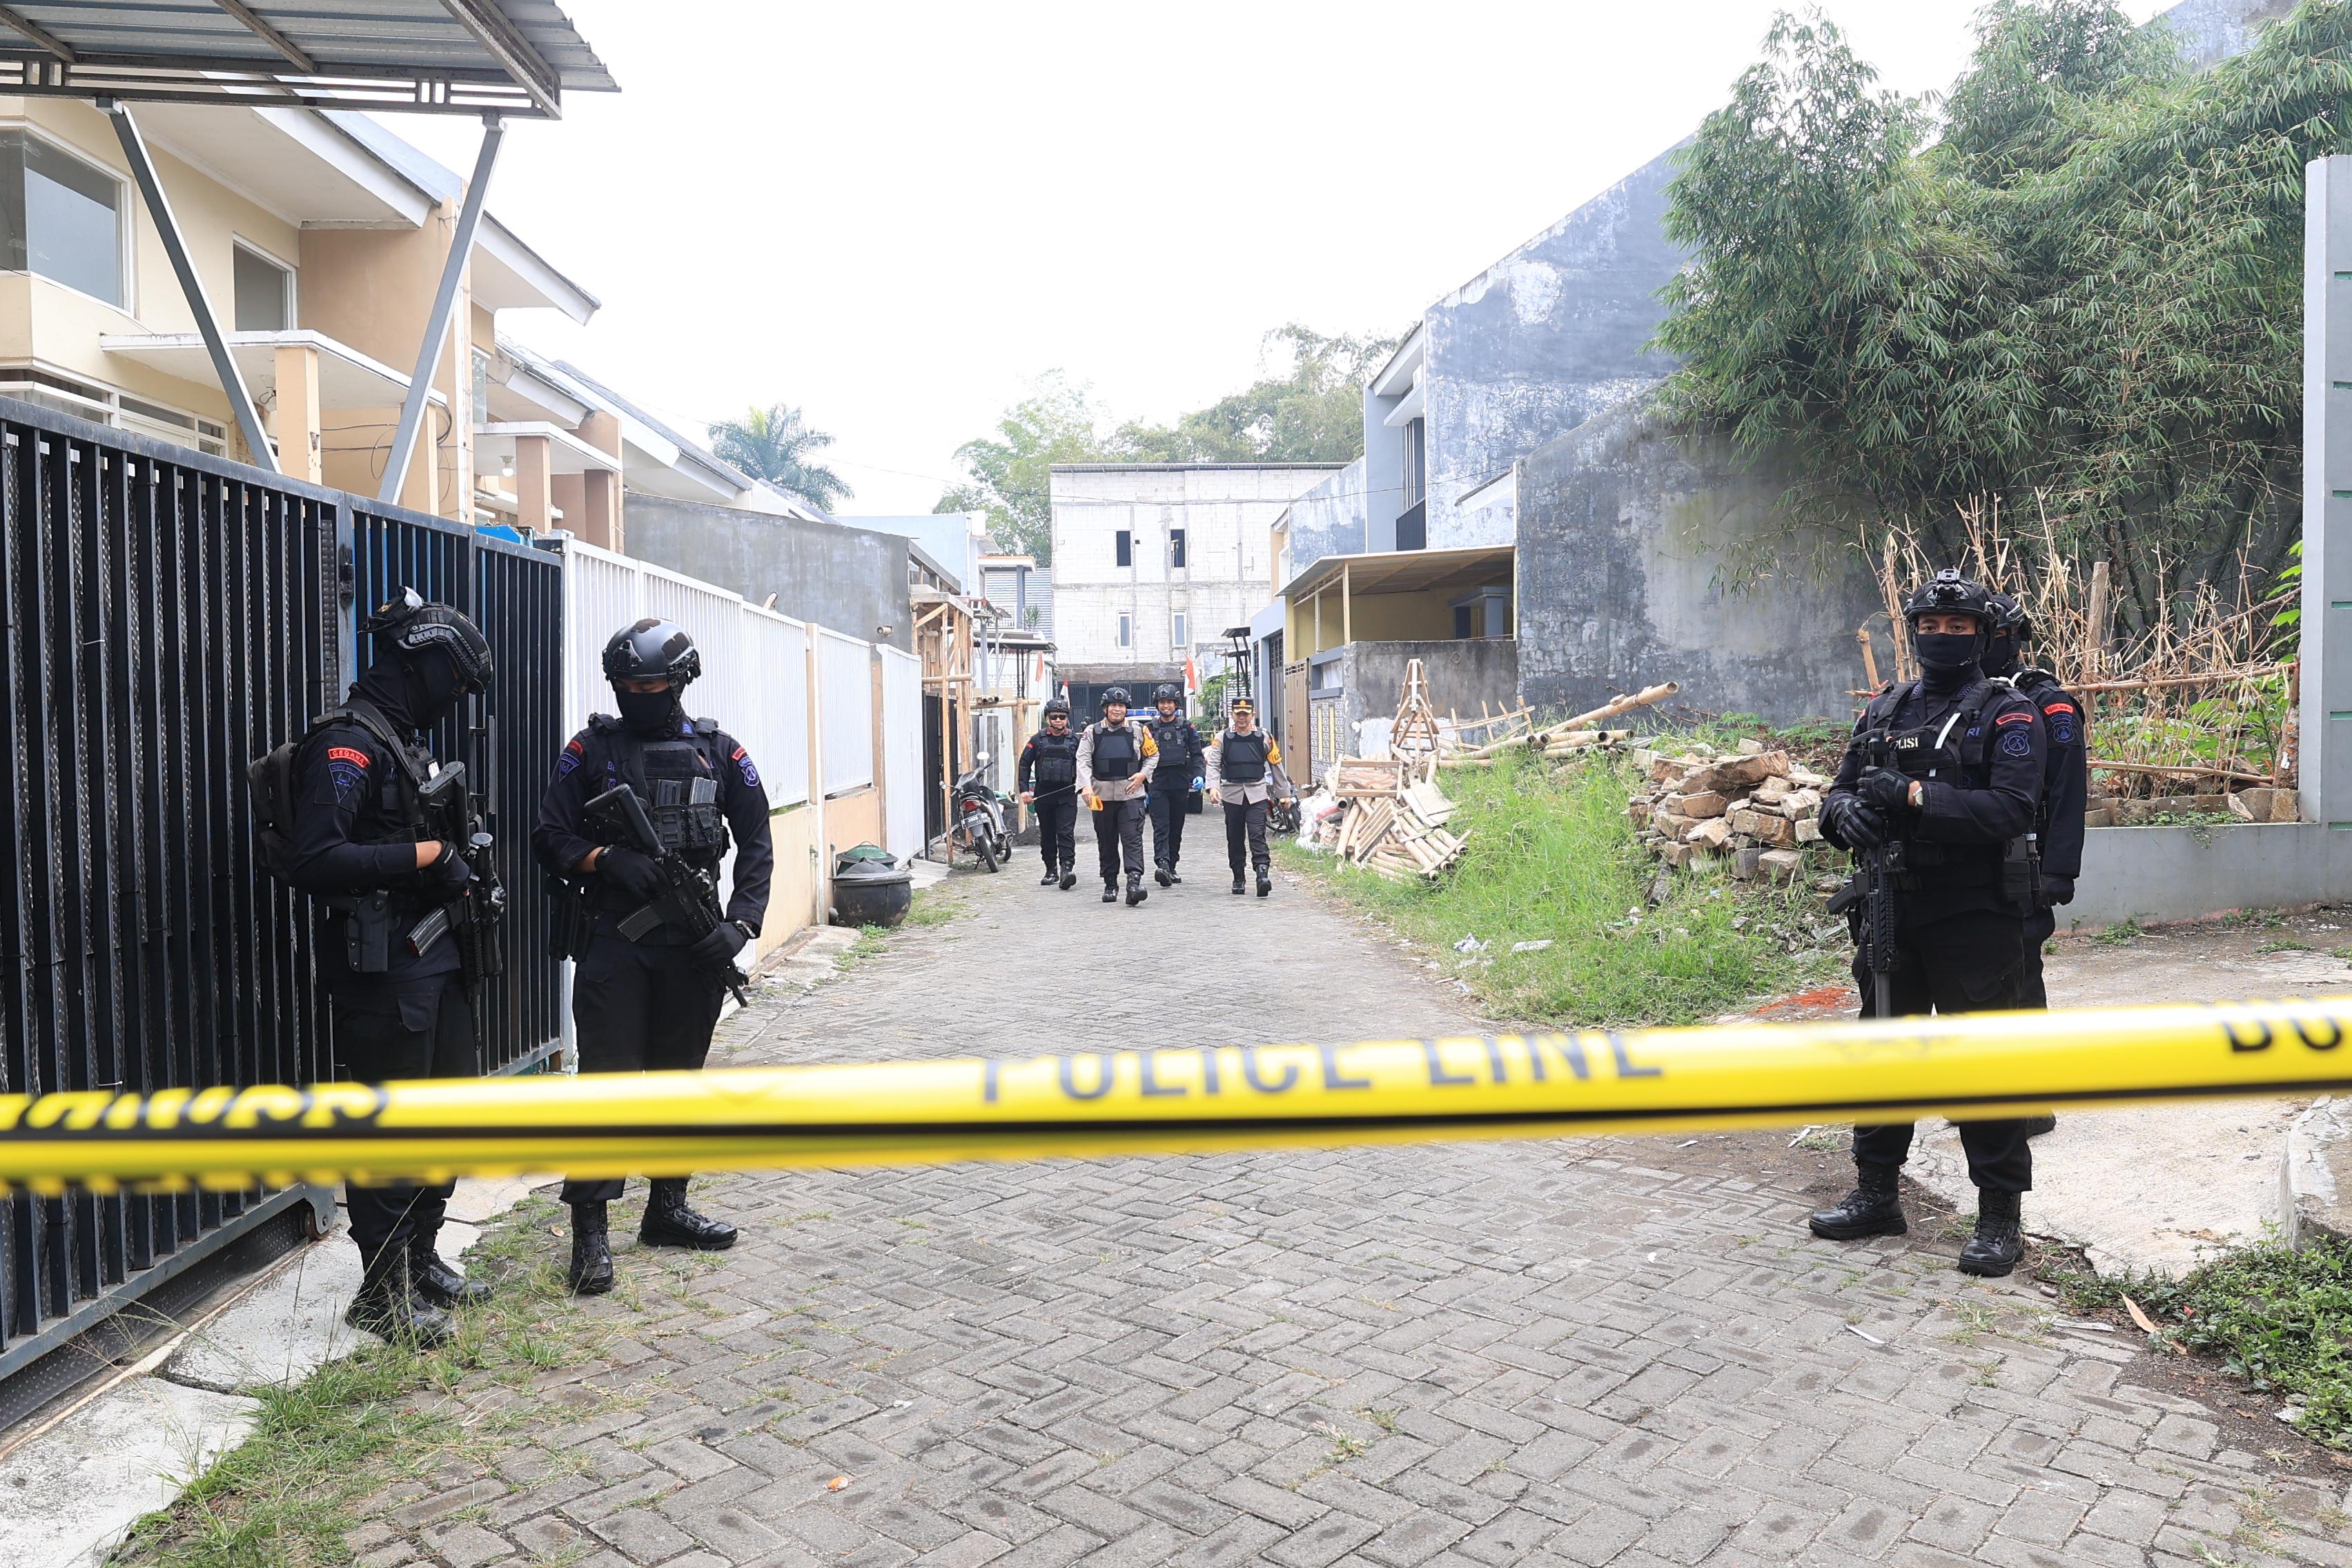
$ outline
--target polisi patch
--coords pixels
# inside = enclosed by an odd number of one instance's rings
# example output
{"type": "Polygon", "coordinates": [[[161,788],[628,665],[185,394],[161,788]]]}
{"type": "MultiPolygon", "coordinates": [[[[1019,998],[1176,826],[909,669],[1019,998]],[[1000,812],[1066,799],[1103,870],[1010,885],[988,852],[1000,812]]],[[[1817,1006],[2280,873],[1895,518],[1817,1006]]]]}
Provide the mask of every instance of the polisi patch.
{"type": "Polygon", "coordinates": [[[2029,732],[2021,730],[2010,731],[2003,737],[2000,749],[2003,754],[2020,758],[2030,757],[2032,750],[2029,732]]]}
{"type": "Polygon", "coordinates": [[[1997,726],[2002,725],[2029,723],[2032,721],[2032,714],[2029,711],[2009,711],[1999,715],[1995,721],[1997,726]]]}
{"type": "Polygon", "coordinates": [[[759,787],[760,781],[753,764],[745,749],[739,744],[732,750],[731,758],[744,784],[748,787],[759,787]]]}

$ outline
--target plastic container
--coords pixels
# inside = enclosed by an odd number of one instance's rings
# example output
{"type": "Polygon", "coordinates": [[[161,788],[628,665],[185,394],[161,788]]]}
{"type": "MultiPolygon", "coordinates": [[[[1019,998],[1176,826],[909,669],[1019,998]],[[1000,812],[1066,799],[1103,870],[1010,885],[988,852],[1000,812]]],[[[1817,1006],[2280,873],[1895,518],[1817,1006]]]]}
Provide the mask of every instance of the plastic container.
{"type": "Polygon", "coordinates": [[[832,879],[829,917],[832,924],[847,927],[876,926],[893,929],[903,921],[911,903],[911,870],[898,866],[895,858],[879,847],[864,843],[835,856],[832,879]]]}

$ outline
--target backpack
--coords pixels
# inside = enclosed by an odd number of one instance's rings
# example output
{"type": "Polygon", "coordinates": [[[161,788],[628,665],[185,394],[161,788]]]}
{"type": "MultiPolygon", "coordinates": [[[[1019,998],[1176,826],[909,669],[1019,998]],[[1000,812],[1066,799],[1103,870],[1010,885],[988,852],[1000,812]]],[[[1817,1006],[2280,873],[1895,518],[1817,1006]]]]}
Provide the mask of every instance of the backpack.
{"type": "Polygon", "coordinates": [[[371,704],[355,700],[319,714],[302,732],[247,763],[246,772],[254,824],[257,864],[270,877],[291,886],[294,858],[292,835],[298,798],[297,762],[301,746],[319,730],[334,722],[355,722],[390,752],[414,788],[422,784],[407,745],[394,733],[390,725],[371,704]]]}

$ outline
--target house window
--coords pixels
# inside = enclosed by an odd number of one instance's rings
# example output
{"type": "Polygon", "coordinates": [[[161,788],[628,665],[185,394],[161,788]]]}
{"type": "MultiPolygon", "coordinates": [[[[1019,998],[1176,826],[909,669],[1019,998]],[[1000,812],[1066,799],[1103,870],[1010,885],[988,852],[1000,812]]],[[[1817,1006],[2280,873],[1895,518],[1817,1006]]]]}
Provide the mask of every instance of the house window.
{"type": "Polygon", "coordinates": [[[240,243],[234,247],[233,274],[235,330],[240,331],[284,331],[295,326],[294,270],[240,243]]]}
{"type": "Polygon", "coordinates": [[[1132,643],[1132,616],[1127,612],[1119,612],[1117,616],[1116,646],[1123,649],[1130,647],[1132,643]]]}
{"type": "Polygon", "coordinates": [[[1181,656],[1189,647],[1186,613],[1180,610],[1171,613],[1171,646],[1181,656]]]}
{"type": "Polygon", "coordinates": [[[1170,564],[1175,568],[1184,568],[1187,563],[1186,547],[1186,530],[1180,528],[1172,528],[1170,532],[1170,564]]]}
{"type": "Polygon", "coordinates": [[[1115,534],[1115,564],[1122,569],[1131,567],[1133,537],[1130,531],[1121,530],[1115,534]]]}
{"type": "Polygon", "coordinates": [[[37,273],[120,308],[125,301],[123,186],[117,177],[20,130],[0,132],[0,268],[37,273]]]}
{"type": "Polygon", "coordinates": [[[1414,418],[1407,423],[1403,432],[1402,505],[1408,509],[1422,502],[1426,494],[1426,442],[1425,419],[1414,418]]]}
{"type": "Polygon", "coordinates": [[[1476,636],[1474,622],[1474,609],[1467,605],[1460,605],[1454,609],[1454,635],[1456,639],[1468,639],[1476,636]]]}

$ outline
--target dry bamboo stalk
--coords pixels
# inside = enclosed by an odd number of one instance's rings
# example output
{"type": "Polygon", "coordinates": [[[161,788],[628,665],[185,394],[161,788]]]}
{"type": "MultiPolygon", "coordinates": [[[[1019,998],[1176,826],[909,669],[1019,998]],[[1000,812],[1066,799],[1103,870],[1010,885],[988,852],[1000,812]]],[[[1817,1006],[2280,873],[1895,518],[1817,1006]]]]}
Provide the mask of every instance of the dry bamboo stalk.
{"type": "Polygon", "coordinates": [[[2108,635],[2111,592],[2111,563],[2103,557],[2093,564],[2085,643],[2082,650],[2080,670],[2095,679],[2104,673],[2104,658],[2108,635]]]}
{"type": "Polygon", "coordinates": [[[2218,685],[2245,682],[2263,679],[2289,667],[2273,665],[2216,671],[2132,679],[2081,685],[2072,689],[2077,696],[2205,684],[2218,685]]]}
{"type": "Polygon", "coordinates": [[[1677,693],[1680,689],[1678,682],[1669,681],[1647,688],[1635,694],[1618,697],[1599,708],[1579,715],[1553,727],[1549,733],[1588,728],[1601,721],[1663,700],[1677,693]]]}
{"type": "Polygon", "coordinates": [[[1882,686],[1873,645],[1866,624],[1856,627],[1855,634],[1863,659],[1868,684],[1874,691],[1882,686]]]}
{"type": "Polygon", "coordinates": [[[2271,784],[2272,780],[2266,776],[2237,772],[2216,766],[2171,765],[2093,760],[2087,763],[2089,768],[2122,773],[2158,776],[2185,776],[2192,778],[2210,778],[2237,781],[2259,786],[2271,784]]]}

